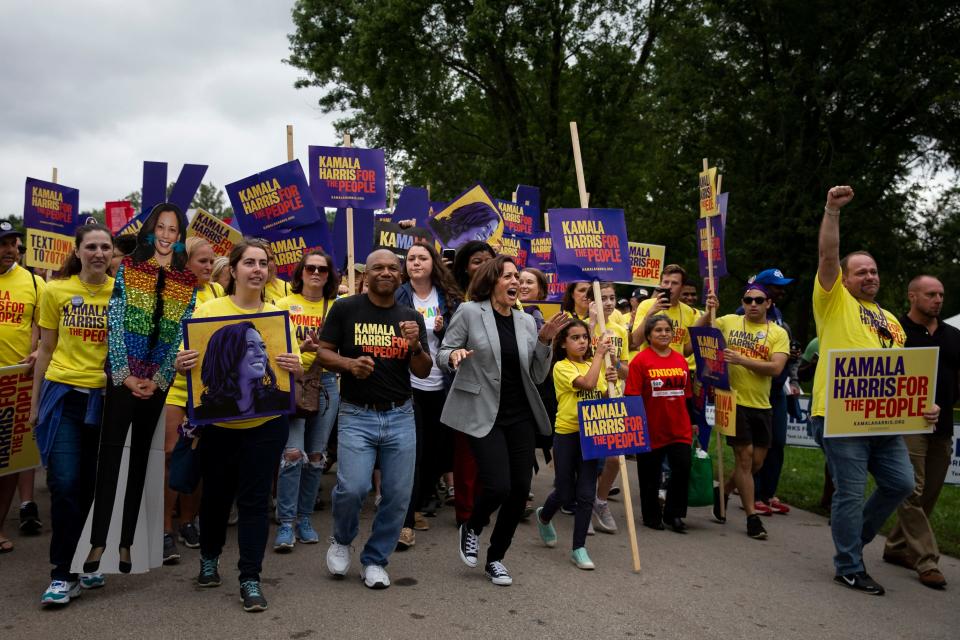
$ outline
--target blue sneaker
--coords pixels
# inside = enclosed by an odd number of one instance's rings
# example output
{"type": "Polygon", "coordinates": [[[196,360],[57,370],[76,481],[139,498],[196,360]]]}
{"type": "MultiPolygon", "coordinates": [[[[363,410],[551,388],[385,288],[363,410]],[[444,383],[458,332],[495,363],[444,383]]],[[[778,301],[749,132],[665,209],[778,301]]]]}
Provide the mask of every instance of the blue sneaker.
{"type": "Polygon", "coordinates": [[[292,551],[295,545],[293,526],[289,523],[281,523],[278,528],[273,548],[277,553],[286,553],[292,551]]]}
{"type": "Polygon", "coordinates": [[[99,572],[89,573],[80,574],[79,581],[82,588],[87,590],[101,588],[105,585],[105,578],[103,574],[99,572]]]}
{"type": "Polygon", "coordinates": [[[50,584],[46,591],[41,595],[41,605],[47,605],[60,606],[68,604],[72,598],[80,597],[81,592],[81,586],[79,581],[67,582],[69,581],[54,580],[50,584]]]}
{"type": "Polygon", "coordinates": [[[308,544],[315,544],[319,542],[319,536],[312,526],[312,524],[309,516],[301,516],[296,524],[296,537],[301,543],[308,544]]]}
{"type": "Polygon", "coordinates": [[[555,547],[557,540],[557,534],[554,526],[552,522],[544,523],[541,518],[541,514],[543,507],[536,508],[536,521],[540,538],[546,546],[551,548],[555,547]]]}

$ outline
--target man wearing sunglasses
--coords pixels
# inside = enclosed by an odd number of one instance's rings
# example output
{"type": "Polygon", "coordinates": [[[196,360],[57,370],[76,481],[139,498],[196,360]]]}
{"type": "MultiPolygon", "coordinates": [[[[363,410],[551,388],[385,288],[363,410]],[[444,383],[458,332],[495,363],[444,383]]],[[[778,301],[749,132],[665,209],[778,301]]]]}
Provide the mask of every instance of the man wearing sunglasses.
{"type": "Polygon", "coordinates": [[[744,315],[730,314],[719,317],[711,323],[710,314],[720,305],[714,293],[707,296],[707,312],[696,322],[697,326],[714,326],[720,330],[725,341],[724,358],[728,364],[730,386],[736,393],[736,435],[726,439],[735,451],[735,468],[722,487],[723,495],[715,494],[714,516],[718,521],[723,522],[719,514],[719,499],[727,500],[734,487],[738,490],[745,513],[748,536],[755,539],[766,539],[768,535],[756,511],[754,485],[754,475],[762,466],[772,439],[771,380],[780,374],[788,359],[789,341],[786,331],[768,318],[768,311],[772,303],[769,291],[760,284],[747,284],[741,299],[744,315]]]}
{"type": "MultiPolygon", "coordinates": [[[[810,432],[824,450],[835,488],[831,511],[831,528],[836,551],[834,558],[836,583],[872,595],[883,595],[886,590],[866,572],[863,561],[863,549],[875,536],[887,518],[914,490],[914,473],[903,438],[898,435],[881,435],[823,438],[828,357],[821,357],[815,371],[810,424],[810,432]],[[877,488],[864,504],[864,493],[868,470],[873,474],[877,488]]],[[[836,349],[869,349],[903,347],[905,335],[902,326],[894,316],[874,302],[880,285],[876,261],[867,251],[856,251],[841,259],[839,253],[840,238],[839,223],[841,208],[853,200],[854,192],[850,186],[836,186],[829,189],[819,234],[819,264],[813,292],[813,309],[822,355],[836,349]]],[[[938,420],[939,408],[934,404],[923,416],[932,424],[938,420]]]]}

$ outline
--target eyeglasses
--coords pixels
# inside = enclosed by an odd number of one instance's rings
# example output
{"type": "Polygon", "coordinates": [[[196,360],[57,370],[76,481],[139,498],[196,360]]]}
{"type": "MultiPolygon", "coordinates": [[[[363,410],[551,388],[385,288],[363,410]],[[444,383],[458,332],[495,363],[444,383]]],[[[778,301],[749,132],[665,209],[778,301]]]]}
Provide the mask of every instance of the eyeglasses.
{"type": "Polygon", "coordinates": [[[760,305],[764,304],[768,298],[762,296],[752,297],[748,296],[744,296],[742,299],[743,304],[747,305],[755,303],[755,304],[760,305]]]}
{"type": "Polygon", "coordinates": [[[308,265],[304,265],[304,271],[310,274],[317,273],[321,274],[325,274],[329,272],[329,268],[327,266],[307,264],[308,265]]]}

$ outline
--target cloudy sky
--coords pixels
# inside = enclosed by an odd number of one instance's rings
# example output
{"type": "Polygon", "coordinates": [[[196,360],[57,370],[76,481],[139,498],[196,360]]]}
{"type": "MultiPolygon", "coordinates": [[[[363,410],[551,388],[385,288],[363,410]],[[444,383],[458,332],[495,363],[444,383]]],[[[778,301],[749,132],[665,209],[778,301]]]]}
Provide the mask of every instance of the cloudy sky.
{"type": "Polygon", "coordinates": [[[281,61],[288,55],[287,34],[293,30],[290,12],[294,0],[155,0],[151,3],[116,0],[7,0],[0,2],[0,83],[0,215],[22,214],[25,177],[50,179],[52,166],[58,167],[60,183],[80,189],[81,211],[96,208],[141,187],[143,160],[168,161],[170,181],[175,179],[183,163],[209,164],[205,180],[221,186],[286,160],[285,125],[294,124],[295,153],[305,164],[307,144],[334,145],[333,115],[323,115],[316,106],[320,90],[292,88],[299,72],[281,61]]]}

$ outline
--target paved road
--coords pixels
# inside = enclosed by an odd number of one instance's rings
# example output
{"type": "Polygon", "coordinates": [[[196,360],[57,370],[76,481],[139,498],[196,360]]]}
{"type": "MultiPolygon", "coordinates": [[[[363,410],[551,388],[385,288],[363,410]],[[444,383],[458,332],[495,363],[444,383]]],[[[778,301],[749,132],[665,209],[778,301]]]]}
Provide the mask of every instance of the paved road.
{"type": "MultiPolygon", "coordinates": [[[[733,505],[731,501],[731,520],[725,527],[711,522],[708,508],[691,510],[689,536],[642,529],[640,533],[641,573],[631,572],[627,535],[598,535],[587,542],[598,569],[590,573],[576,569],[568,559],[572,517],[557,515],[560,542],[555,550],[542,547],[532,523],[522,524],[506,559],[516,583],[510,588],[492,586],[478,569],[467,569],[458,558],[452,508],[440,512],[428,532],[418,532],[414,549],[394,555],[389,569],[394,586],[384,591],[370,591],[360,584],[355,558],[349,579],[333,580],[323,565],[326,545],[300,546],[290,555],[267,554],[263,576],[270,609],[260,614],[245,614],[240,607],[235,569],[236,547],[232,535],[222,562],[223,587],[203,590],[194,585],[199,552],[182,548],[182,564],[140,575],[110,576],[105,589],[86,593],[63,610],[42,611],[37,602],[48,581],[47,549],[49,529],[37,538],[14,537],[16,552],[0,557],[0,639],[75,637],[112,638],[450,638],[772,638],[957,638],[956,613],[960,608],[960,561],[946,557],[940,565],[952,587],[941,593],[920,586],[913,573],[881,562],[882,541],[875,541],[867,550],[868,571],[888,589],[885,597],[863,596],[832,583],[830,531],[824,518],[804,512],[764,519],[771,539],[757,542],[746,537],[742,512],[733,505]]],[[[322,535],[330,530],[329,510],[315,515],[315,524],[322,535]]],[[[539,499],[548,489],[549,471],[534,480],[539,499]]],[[[624,530],[623,504],[616,503],[613,510],[624,530]]],[[[370,512],[365,512],[361,532],[369,528],[370,512]]],[[[46,491],[40,492],[42,513],[46,513],[46,491]]],[[[328,491],[333,478],[324,476],[324,490],[328,491]]]]}

